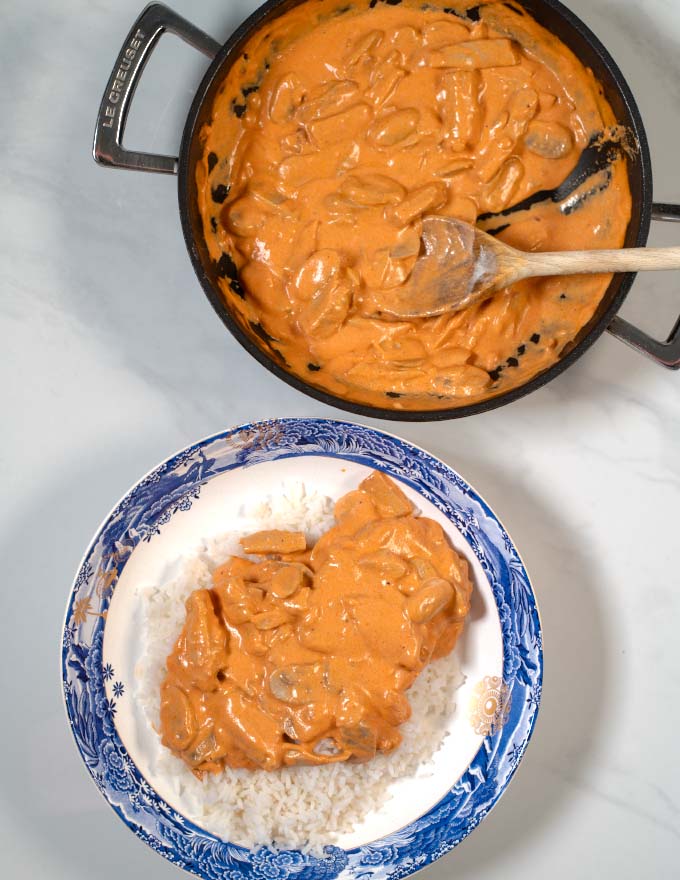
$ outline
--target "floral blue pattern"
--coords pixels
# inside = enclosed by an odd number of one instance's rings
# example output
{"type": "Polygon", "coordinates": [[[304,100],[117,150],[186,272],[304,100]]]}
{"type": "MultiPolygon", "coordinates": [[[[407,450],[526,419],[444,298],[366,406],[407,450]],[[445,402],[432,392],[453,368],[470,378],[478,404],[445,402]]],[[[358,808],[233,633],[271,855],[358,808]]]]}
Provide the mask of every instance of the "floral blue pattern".
{"type": "Polygon", "coordinates": [[[527,746],[537,715],[542,683],[542,644],[538,612],[528,576],[510,538],[489,507],[462,478],[442,462],[405,441],[371,428],[342,421],[288,419],[266,421],[237,428],[199,442],[168,460],[140,481],[120,502],[95,537],[82,562],[69,599],[62,642],[62,676],[67,715],[81,756],[100,791],[123,821],[151,847],[173,863],[207,880],[335,880],[342,872],[343,880],[395,880],[420,870],[453,848],[479,824],[506,788],[527,746]],[[123,696],[123,683],[115,682],[108,698],[105,685],[114,679],[114,670],[101,661],[106,612],[120,572],[138,542],[152,540],[166,522],[190,508],[205,483],[223,472],[289,456],[326,455],[375,467],[407,483],[444,513],[462,533],[490,581],[501,622],[504,655],[503,678],[511,699],[507,723],[487,736],[466,772],[428,813],[386,838],[349,850],[328,846],[322,859],[295,851],[247,850],[207,833],[176,812],[156,794],[130,758],[115,729],[116,700],[123,696]]]}

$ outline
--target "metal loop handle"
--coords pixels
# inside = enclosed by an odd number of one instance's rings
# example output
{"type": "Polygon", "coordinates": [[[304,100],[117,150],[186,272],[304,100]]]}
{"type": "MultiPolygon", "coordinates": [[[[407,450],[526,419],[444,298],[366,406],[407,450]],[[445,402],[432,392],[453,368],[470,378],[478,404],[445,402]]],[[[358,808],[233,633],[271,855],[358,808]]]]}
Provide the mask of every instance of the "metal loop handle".
{"type": "Polygon", "coordinates": [[[173,174],[177,173],[178,159],[174,157],[127,150],[121,145],[128,113],[135,90],[145,66],[157,42],[165,31],[174,33],[187,43],[212,59],[221,48],[220,44],[162,3],[151,3],[142,12],[130,31],[121,49],[106,87],[99,110],[94,137],[93,154],[95,161],[105,166],[173,174]]]}
{"type": "MultiPolygon", "coordinates": [[[[608,330],[617,338],[652,359],[659,364],[670,369],[680,369],[680,316],[666,341],[658,341],[634,325],[617,315],[609,325],[608,330]]],[[[680,205],[660,203],[654,203],[652,210],[652,219],[660,221],[680,222],[680,205]]]]}

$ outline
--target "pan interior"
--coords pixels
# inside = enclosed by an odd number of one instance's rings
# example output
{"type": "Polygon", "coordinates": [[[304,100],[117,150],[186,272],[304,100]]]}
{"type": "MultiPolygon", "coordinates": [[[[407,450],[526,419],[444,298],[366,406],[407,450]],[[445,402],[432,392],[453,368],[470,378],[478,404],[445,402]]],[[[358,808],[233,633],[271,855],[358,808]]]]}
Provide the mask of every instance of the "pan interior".
{"type": "MultiPolygon", "coordinates": [[[[457,417],[493,408],[515,399],[541,386],[567,367],[601,334],[627,294],[634,276],[620,275],[614,277],[591,319],[564,349],[554,364],[519,387],[475,403],[450,406],[443,402],[438,409],[400,409],[397,401],[388,399],[385,406],[369,405],[330,393],[313,384],[313,374],[302,378],[291,371],[271,339],[257,321],[248,320],[237,310],[230,307],[230,299],[222,294],[225,277],[238,286],[238,273],[231,262],[211,259],[204,235],[201,215],[198,206],[196,167],[205,158],[201,131],[210,122],[213,103],[227,74],[242,56],[244,47],[253,34],[264,30],[269,23],[300,3],[293,0],[282,3],[271,2],[264,5],[232,36],[214,61],[197,93],[186,126],[180,162],[179,199],[185,237],[194,266],[211,303],[225,324],[247,350],[278,376],[307,394],[350,411],[385,418],[405,420],[425,420],[457,417]]],[[[651,175],[646,138],[634,100],[620,72],[604,48],[580,21],[555,0],[523,0],[512,4],[515,9],[522,7],[538,22],[562,40],[596,76],[619,124],[626,129],[628,178],[633,202],[633,213],[626,233],[625,246],[644,245],[650,223],[651,175]]]]}

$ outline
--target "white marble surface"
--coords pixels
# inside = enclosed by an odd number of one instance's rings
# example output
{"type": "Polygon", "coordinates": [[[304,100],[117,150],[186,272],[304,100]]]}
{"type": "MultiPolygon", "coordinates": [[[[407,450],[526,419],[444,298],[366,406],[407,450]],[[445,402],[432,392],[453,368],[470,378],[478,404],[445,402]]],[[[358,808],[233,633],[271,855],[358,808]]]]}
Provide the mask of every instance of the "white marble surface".
{"type": "MultiPolygon", "coordinates": [[[[20,3],[0,0],[0,309],[3,373],[2,487],[1,695],[0,862],[5,878],[170,878],[179,874],[144,846],[115,817],[87,779],[65,723],[58,680],[58,648],[63,607],[77,563],[98,522],[133,481],[176,448],[231,424],[268,416],[339,415],[278,382],[239,348],[215,318],[193,275],[181,237],[173,178],[102,170],[91,161],[90,144],[95,114],[112,62],[143,0],[46,0],[20,3]]],[[[607,336],[569,372],[530,398],[483,416],[438,425],[382,425],[424,446],[457,468],[489,499],[512,533],[533,576],[543,616],[546,672],[543,705],[533,741],[516,779],[494,812],[461,847],[425,874],[430,880],[520,878],[674,878],[680,873],[680,768],[676,738],[680,723],[680,597],[677,556],[680,501],[680,374],[669,374],[607,336]]],[[[680,0],[570,0],[570,5],[604,40],[629,78],[648,128],[659,200],[680,200],[677,160],[680,128],[680,0]]],[[[206,61],[170,37],[164,39],[149,67],[129,125],[128,144],[152,150],[176,151],[183,119],[206,61]]],[[[680,312],[680,283],[665,274],[638,280],[622,313],[661,335],[680,312]]],[[[255,3],[173,0],[174,7],[219,39],[224,39],[255,3]]],[[[679,244],[680,227],[657,229],[654,241],[679,244]]]]}

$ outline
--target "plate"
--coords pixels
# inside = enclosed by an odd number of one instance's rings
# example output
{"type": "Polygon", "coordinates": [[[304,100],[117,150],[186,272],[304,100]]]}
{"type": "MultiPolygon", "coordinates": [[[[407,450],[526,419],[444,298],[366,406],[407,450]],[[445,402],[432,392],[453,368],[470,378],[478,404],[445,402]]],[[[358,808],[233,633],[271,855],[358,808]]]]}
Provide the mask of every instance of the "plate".
{"type": "Polygon", "coordinates": [[[62,645],[62,677],[67,716],[82,759],[100,792],[130,829],[169,861],[203,878],[273,878],[361,880],[404,877],[423,868],[453,848],[475,828],[501,796],[521,760],[535,724],[542,684],[542,643],[538,610],[527,572],[509,536],[486,502],[450,467],[416,446],[387,433],[345,421],[282,419],[241,426],[196,443],[159,465],[128,492],[97,531],[77,574],[67,606],[62,645]],[[262,498],[295,481],[334,499],[355,486],[372,469],[380,469],[398,481],[423,514],[435,518],[470,564],[475,590],[469,619],[456,651],[466,680],[454,695],[456,706],[442,748],[434,755],[432,772],[397,781],[390,801],[317,857],[292,850],[251,850],[220,839],[186,818],[172,788],[154,774],[148,748],[150,732],[132,697],[138,645],[139,584],[163,582],[173,561],[195,550],[200,541],[238,527],[244,500],[262,498]]]}

